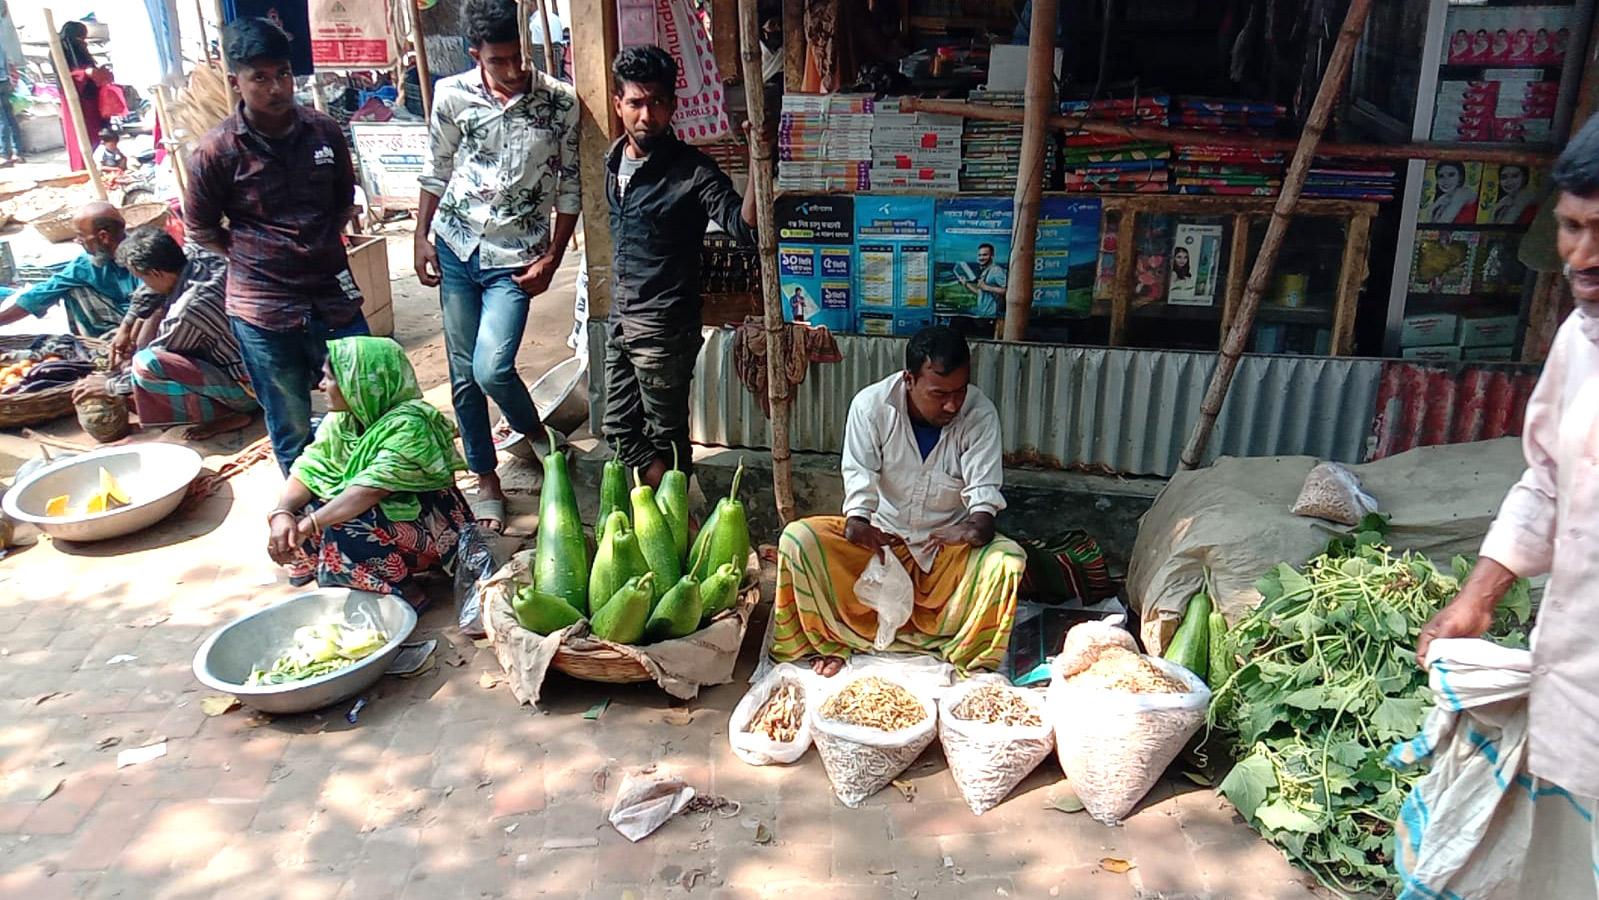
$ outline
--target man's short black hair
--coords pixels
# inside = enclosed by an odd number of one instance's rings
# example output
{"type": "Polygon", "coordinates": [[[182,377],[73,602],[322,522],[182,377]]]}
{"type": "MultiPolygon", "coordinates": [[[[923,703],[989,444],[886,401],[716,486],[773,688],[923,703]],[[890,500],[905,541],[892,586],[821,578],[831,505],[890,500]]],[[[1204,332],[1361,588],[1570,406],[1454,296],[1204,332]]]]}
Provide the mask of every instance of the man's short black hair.
{"type": "Polygon", "coordinates": [[[130,230],[115,252],[115,261],[124,268],[134,272],[181,272],[187,264],[187,258],[181,246],[168,233],[158,226],[148,225],[130,230]]]}
{"type": "Polygon", "coordinates": [[[268,19],[257,17],[242,17],[235,20],[224,29],[225,57],[230,71],[237,73],[244,68],[254,66],[257,61],[286,62],[292,59],[291,40],[283,29],[268,19]]]}
{"type": "Polygon", "coordinates": [[[985,242],[979,244],[977,248],[979,251],[986,248],[991,253],[997,253],[995,246],[991,243],[985,242]]]}
{"type": "Polygon", "coordinates": [[[463,29],[471,47],[481,47],[484,43],[498,44],[514,42],[520,44],[521,34],[517,0],[466,0],[463,11],[463,29]]]}
{"type": "Polygon", "coordinates": [[[914,334],[907,344],[905,358],[906,370],[914,376],[919,376],[924,366],[930,363],[937,374],[946,375],[968,364],[970,359],[969,348],[963,336],[952,328],[941,325],[933,325],[922,329],[914,334]]]}
{"type": "Polygon", "coordinates": [[[619,97],[628,83],[644,86],[653,85],[662,88],[670,95],[675,95],[678,72],[677,64],[668,52],[656,45],[641,45],[627,48],[619,52],[613,61],[612,68],[615,92],[619,97]]]}
{"type": "Polygon", "coordinates": [[[102,143],[107,142],[119,142],[121,136],[119,130],[111,126],[106,126],[99,131],[98,138],[102,143]]]}
{"type": "Polygon", "coordinates": [[[1588,120],[1566,146],[1555,163],[1552,173],[1552,179],[1560,191],[1585,198],[1599,196],[1599,114],[1588,120]]]}

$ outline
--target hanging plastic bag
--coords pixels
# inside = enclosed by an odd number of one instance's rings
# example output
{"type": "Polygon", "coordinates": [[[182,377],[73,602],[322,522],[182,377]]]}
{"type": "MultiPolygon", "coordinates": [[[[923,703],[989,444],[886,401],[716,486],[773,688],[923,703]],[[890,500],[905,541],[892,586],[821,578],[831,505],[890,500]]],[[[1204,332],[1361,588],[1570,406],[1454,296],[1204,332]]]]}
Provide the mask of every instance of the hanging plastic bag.
{"type": "Polygon", "coordinates": [[[984,674],[952,688],[939,702],[938,734],[951,774],[968,805],[977,816],[997,805],[1050,754],[1056,743],[1042,692],[1011,687],[1001,676],[984,674]],[[978,689],[1001,691],[1021,704],[1037,723],[1008,724],[957,715],[956,710],[969,715],[973,710],[961,706],[978,689]]]}
{"type": "Polygon", "coordinates": [[[812,736],[837,797],[847,807],[856,808],[870,796],[885,787],[914,762],[936,736],[937,706],[933,695],[918,687],[876,674],[845,677],[841,674],[829,680],[833,689],[816,698],[808,710],[812,736]],[[828,700],[857,681],[872,677],[882,678],[909,692],[922,705],[923,717],[913,724],[891,731],[829,720],[821,713],[828,700]]]}
{"type": "Polygon", "coordinates": [[[914,588],[908,573],[897,557],[885,549],[880,549],[854,585],[855,597],[877,613],[878,625],[873,647],[881,652],[892,645],[899,630],[909,620],[914,604],[914,588]]]}
{"type": "Polygon", "coordinates": [[[728,736],[732,751],[745,763],[758,766],[794,763],[811,747],[812,735],[807,706],[809,672],[800,666],[784,663],[773,667],[744,695],[730,716],[728,736]],[[751,727],[768,702],[781,691],[786,692],[776,699],[784,708],[772,712],[794,726],[794,735],[786,740],[751,727]]]}
{"type": "Polygon", "coordinates": [[[460,529],[457,545],[454,579],[458,626],[462,634],[475,639],[487,634],[483,623],[483,606],[479,584],[493,575],[500,568],[493,551],[478,528],[471,523],[460,529]]]}

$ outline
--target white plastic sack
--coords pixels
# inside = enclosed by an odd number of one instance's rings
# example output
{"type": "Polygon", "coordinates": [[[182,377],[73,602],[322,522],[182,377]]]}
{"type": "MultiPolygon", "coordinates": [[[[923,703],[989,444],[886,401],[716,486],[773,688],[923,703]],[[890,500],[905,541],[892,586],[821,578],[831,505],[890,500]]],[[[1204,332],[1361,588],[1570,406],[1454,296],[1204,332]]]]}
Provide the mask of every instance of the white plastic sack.
{"type": "Polygon", "coordinates": [[[812,736],[838,799],[847,807],[856,808],[867,798],[887,785],[913,763],[936,736],[937,704],[932,693],[917,685],[889,677],[884,671],[870,674],[838,675],[830,679],[829,689],[819,691],[807,711],[812,736]],[[863,677],[881,677],[906,689],[922,704],[926,717],[917,724],[892,732],[829,721],[819,713],[827,699],[863,677]]]}
{"type": "Polygon", "coordinates": [[[886,550],[879,549],[853,587],[856,598],[877,613],[878,624],[873,647],[879,651],[887,650],[893,643],[897,632],[908,622],[914,607],[914,587],[908,573],[898,557],[886,550]]]}
{"type": "Polygon", "coordinates": [[[1436,703],[1417,737],[1394,747],[1387,764],[1402,771],[1430,762],[1432,766],[1407,797],[1396,825],[1396,866],[1402,882],[1401,898],[1455,896],[1489,900],[1529,897],[1595,898],[1596,801],[1575,795],[1526,773],[1527,695],[1531,685],[1531,653],[1478,639],[1438,639],[1429,646],[1429,680],[1436,703]]]}
{"type": "Polygon", "coordinates": [[[1126,616],[1117,614],[1104,619],[1079,623],[1068,630],[1061,651],[1057,657],[1054,670],[1063,678],[1068,678],[1088,668],[1097,658],[1097,653],[1089,652],[1095,648],[1110,646],[1119,646],[1137,654],[1138,648],[1133,636],[1124,626],[1126,616]]]}
{"type": "Polygon", "coordinates": [[[964,799],[975,814],[980,815],[997,805],[1046,758],[1054,747],[1054,735],[1043,695],[1038,691],[1011,687],[1005,679],[996,675],[983,675],[955,686],[939,701],[938,736],[952,775],[964,799]],[[1039,726],[1013,726],[958,719],[951,712],[971,691],[986,685],[999,685],[1015,693],[1041,718],[1039,726]]]}
{"type": "Polygon", "coordinates": [[[1046,697],[1050,718],[1054,724],[1058,759],[1078,798],[1093,818],[1114,826],[1136,806],[1203,723],[1212,693],[1202,679],[1184,667],[1147,654],[1144,658],[1190,688],[1186,693],[1145,694],[1086,687],[1074,687],[1057,667],[1046,697]]]}
{"type": "Polygon", "coordinates": [[[752,686],[735,708],[730,718],[728,736],[732,752],[745,763],[757,766],[793,763],[802,757],[812,744],[812,737],[808,704],[800,723],[795,739],[788,742],[772,740],[763,734],[750,730],[750,724],[770,696],[783,684],[792,682],[799,688],[802,705],[809,699],[809,670],[784,662],[774,667],[752,686]]]}

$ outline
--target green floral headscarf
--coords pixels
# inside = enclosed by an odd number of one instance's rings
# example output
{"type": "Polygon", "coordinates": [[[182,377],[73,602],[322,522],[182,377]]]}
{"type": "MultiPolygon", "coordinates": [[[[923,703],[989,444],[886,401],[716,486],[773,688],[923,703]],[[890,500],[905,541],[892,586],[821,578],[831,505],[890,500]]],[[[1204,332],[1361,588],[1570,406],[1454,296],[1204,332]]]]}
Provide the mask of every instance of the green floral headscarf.
{"type": "Polygon", "coordinates": [[[446,489],[454,484],[454,473],[465,466],[455,447],[456,428],[435,408],[423,400],[414,371],[400,346],[391,339],[360,336],[329,341],[329,368],[349,410],[329,413],[321,423],[314,441],[295,462],[290,473],[325,502],[352,486],[367,486],[392,492],[381,503],[382,512],[393,521],[412,521],[421,513],[416,493],[446,489]]]}

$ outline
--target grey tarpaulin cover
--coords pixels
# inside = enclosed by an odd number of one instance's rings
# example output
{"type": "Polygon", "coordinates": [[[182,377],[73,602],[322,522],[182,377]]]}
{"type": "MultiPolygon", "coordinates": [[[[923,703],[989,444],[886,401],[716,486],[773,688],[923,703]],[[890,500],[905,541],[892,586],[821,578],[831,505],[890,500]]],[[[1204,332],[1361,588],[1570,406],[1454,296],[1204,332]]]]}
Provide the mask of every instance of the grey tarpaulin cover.
{"type": "MultiPolygon", "coordinates": [[[[1200,588],[1204,568],[1210,568],[1217,609],[1232,623],[1261,601],[1253,583],[1279,561],[1298,566],[1322,551],[1333,532],[1289,511],[1309,471],[1318,461],[1310,456],[1221,459],[1209,468],[1175,474],[1142,520],[1131,560],[1127,585],[1129,602],[1141,620],[1141,637],[1150,653],[1160,653],[1175,630],[1189,598],[1200,588]]],[[[1390,542],[1398,549],[1419,551],[1444,568],[1455,554],[1474,555],[1504,496],[1525,469],[1519,437],[1482,442],[1419,448],[1382,460],[1349,467],[1391,520],[1390,542]]]]}

